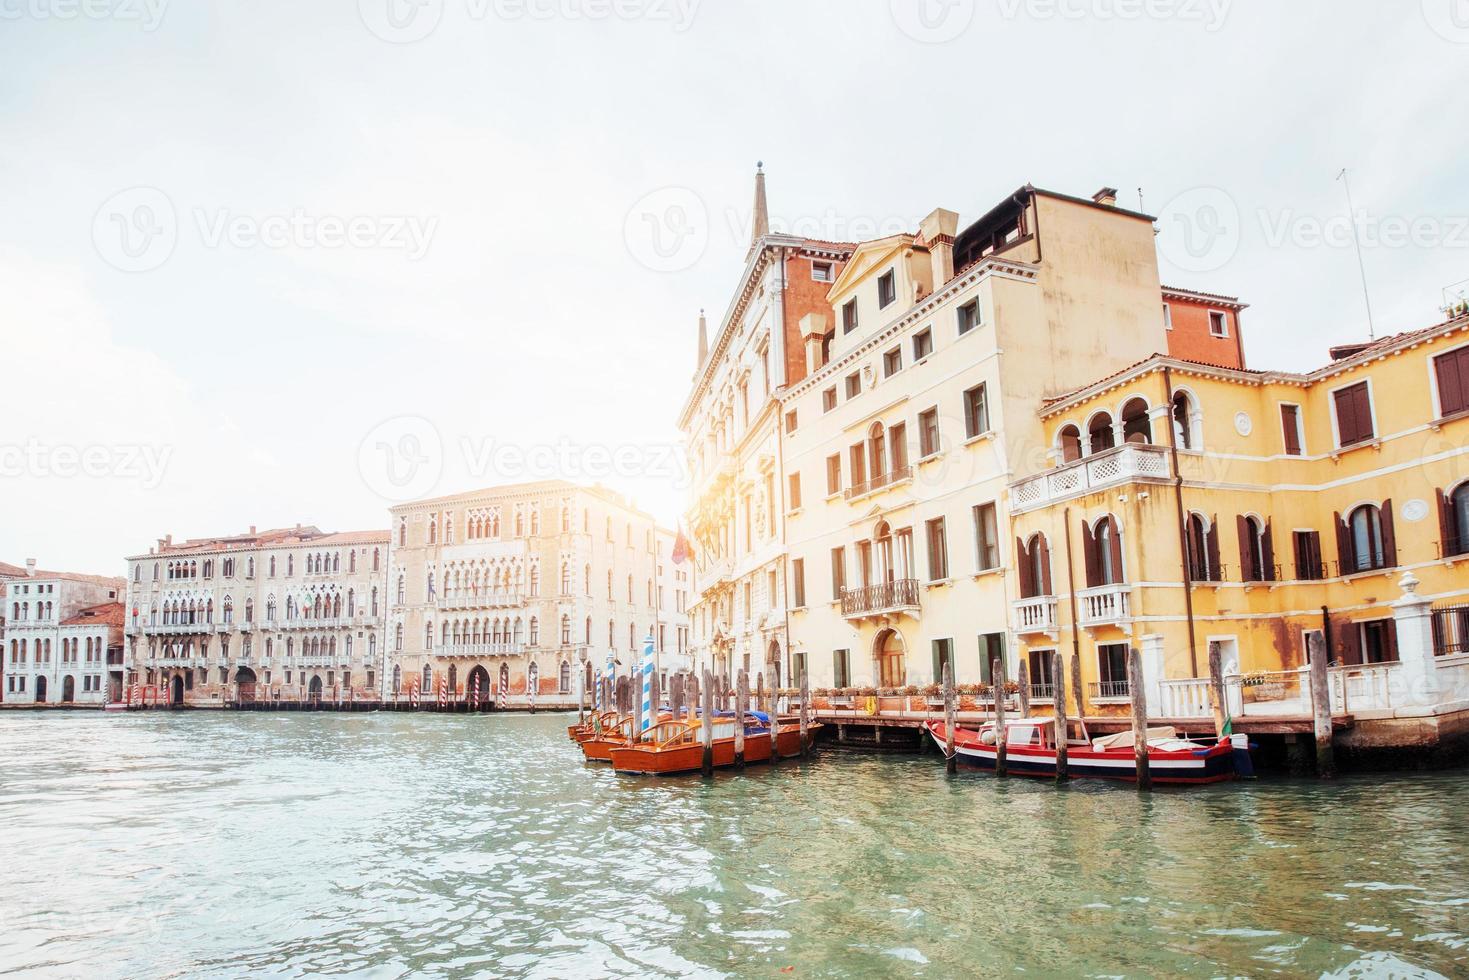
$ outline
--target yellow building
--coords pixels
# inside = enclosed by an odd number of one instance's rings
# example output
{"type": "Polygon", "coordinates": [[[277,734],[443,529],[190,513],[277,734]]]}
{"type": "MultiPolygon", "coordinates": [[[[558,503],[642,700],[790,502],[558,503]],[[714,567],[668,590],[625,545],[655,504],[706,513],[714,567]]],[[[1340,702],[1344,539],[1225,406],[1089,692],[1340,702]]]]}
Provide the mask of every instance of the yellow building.
{"type": "Polygon", "coordinates": [[[1040,411],[1050,466],[1009,485],[1017,585],[1011,621],[1038,700],[1049,696],[1054,652],[1079,660],[1087,714],[1127,711],[1126,652],[1140,649],[1151,716],[1180,719],[1208,717],[1209,652],[1221,656],[1229,712],[1234,718],[1310,713],[1304,675],[1307,635],[1319,631],[1331,655],[1333,709],[1360,719],[1390,719],[1443,735],[1445,725],[1462,726],[1469,692],[1469,614],[1469,588],[1469,317],[1461,316],[1423,330],[1332,350],[1332,362],[1306,374],[1214,367],[1161,354],[1050,401],[1040,411]]]}

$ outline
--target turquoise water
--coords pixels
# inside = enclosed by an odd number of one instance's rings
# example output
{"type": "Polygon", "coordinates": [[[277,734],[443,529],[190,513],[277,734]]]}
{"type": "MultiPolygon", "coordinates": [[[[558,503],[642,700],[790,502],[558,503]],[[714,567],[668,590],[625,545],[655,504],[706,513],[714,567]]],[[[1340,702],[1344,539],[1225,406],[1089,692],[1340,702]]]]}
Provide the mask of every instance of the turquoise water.
{"type": "Polygon", "coordinates": [[[1140,795],[1125,787],[945,776],[935,757],[872,757],[828,750],[814,760],[705,779],[632,779],[584,764],[564,733],[566,716],[466,717],[397,714],[0,713],[0,973],[93,977],[428,976],[973,976],[1026,972],[1040,975],[1469,976],[1469,774],[1241,784],[1140,795]]]}

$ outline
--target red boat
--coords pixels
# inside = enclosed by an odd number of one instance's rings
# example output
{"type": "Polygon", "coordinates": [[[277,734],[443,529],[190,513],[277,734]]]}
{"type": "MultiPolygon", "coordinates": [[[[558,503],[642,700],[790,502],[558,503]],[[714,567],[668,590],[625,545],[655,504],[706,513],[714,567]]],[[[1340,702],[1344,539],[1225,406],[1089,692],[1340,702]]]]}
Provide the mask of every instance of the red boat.
{"type": "Polygon", "coordinates": [[[593,761],[610,761],[610,753],[613,747],[627,744],[634,721],[632,717],[626,716],[609,724],[604,724],[600,732],[591,732],[588,737],[578,740],[586,760],[593,761]]]}
{"type": "MultiPolygon", "coordinates": [[[[1147,729],[1147,755],[1151,780],[1156,783],[1203,784],[1253,776],[1245,735],[1223,736],[1209,743],[1179,738],[1172,726],[1147,729]]],[[[1089,740],[1082,725],[1080,738],[1067,737],[1068,770],[1071,776],[1136,781],[1136,761],[1131,730],[1089,740]]],[[[1006,721],[1006,767],[1008,773],[1055,778],[1056,769],[1055,723],[1050,718],[1023,718],[1006,721]]],[[[959,763],[992,771],[996,766],[995,724],[988,723],[978,730],[955,727],[954,749],[959,763]]],[[[946,746],[946,729],[942,721],[930,721],[926,727],[942,752],[946,746]]]]}
{"type": "MultiPolygon", "coordinates": [[[[616,772],[664,775],[702,771],[703,749],[700,719],[691,721],[665,721],[649,731],[641,742],[624,744],[610,748],[610,758],[616,772]]],[[[749,763],[767,762],[771,757],[771,729],[753,715],[747,715],[744,739],[744,762],[749,763]]],[[[714,718],[711,745],[714,768],[726,768],[735,765],[734,718],[714,718]]],[[[801,752],[799,725],[778,725],[775,738],[781,755],[793,756],[801,752]]]]}
{"type": "Polygon", "coordinates": [[[600,731],[611,727],[616,722],[617,712],[601,712],[598,720],[590,719],[580,724],[568,726],[568,737],[573,741],[580,743],[592,738],[600,731]]]}

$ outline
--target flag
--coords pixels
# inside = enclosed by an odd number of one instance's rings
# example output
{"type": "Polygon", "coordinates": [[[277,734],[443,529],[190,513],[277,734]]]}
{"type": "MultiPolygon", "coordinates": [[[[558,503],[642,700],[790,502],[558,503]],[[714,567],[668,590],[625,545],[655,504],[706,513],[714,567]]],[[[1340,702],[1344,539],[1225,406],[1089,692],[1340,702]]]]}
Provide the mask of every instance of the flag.
{"type": "Polygon", "coordinates": [[[680,523],[677,533],[672,553],[672,561],[676,564],[682,564],[692,558],[692,545],[684,534],[680,523]]]}

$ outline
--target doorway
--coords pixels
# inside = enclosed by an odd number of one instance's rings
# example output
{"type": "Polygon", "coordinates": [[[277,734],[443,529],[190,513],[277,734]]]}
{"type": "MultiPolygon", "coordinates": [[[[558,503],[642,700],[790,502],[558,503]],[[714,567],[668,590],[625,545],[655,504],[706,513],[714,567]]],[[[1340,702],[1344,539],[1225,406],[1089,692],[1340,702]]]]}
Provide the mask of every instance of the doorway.
{"type": "Polygon", "coordinates": [[[896,630],[888,629],[879,633],[875,641],[875,651],[878,664],[879,686],[886,688],[903,687],[906,683],[905,646],[902,636],[896,630]]]}

